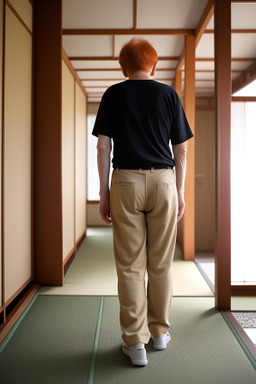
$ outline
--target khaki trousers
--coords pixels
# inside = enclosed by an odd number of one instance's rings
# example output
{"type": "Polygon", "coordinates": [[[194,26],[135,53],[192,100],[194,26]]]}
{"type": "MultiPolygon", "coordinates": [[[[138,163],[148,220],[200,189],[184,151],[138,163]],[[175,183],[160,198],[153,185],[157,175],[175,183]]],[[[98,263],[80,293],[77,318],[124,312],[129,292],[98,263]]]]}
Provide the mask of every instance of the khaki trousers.
{"type": "Polygon", "coordinates": [[[123,170],[115,169],[112,176],[110,204],[113,229],[114,250],[118,281],[118,291],[120,306],[120,323],[123,334],[123,340],[128,346],[140,342],[149,343],[150,333],[156,337],[162,336],[170,328],[169,315],[172,298],[172,264],[176,240],[177,216],[177,195],[175,175],[173,169],[149,170],[123,170]],[[146,271],[148,276],[147,287],[145,281],[146,271]]]}

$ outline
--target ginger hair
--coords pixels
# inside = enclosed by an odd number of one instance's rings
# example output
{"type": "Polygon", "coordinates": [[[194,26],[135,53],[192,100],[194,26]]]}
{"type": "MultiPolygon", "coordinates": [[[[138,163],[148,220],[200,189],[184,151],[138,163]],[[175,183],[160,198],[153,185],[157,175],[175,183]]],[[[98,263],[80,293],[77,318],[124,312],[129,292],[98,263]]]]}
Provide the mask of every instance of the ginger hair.
{"type": "Polygon", "coordinates": [[[128,72],[132,74],[138,71],[143,71],[147,72],[151,70],[153,66],[157,63],[157,52],[149,42],[141,38],[134,38],[124,45],[120,52],[119,57],[119,62],[122,67],[128,72]]]}

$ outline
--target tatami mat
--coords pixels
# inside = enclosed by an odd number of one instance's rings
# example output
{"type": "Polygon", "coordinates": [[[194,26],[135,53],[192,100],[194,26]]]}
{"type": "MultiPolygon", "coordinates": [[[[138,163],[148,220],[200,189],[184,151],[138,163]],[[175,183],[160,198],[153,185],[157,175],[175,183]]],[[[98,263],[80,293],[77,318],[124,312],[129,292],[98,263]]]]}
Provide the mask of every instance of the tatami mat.
{"type": "Polygon", "coordinates": [[[0,355],[0,381],[4,384],[77,384],[87,383],[90,368],[90,364],[94,343],[94,338],[98,315],[100,301],[100,297],[92,297],[38,296],[30,309],[3,350],[0,355]]]}
{"type": "Polygon", "coordinates": [[[147,346],[149,365],[143,368],[137,368],[131,365],[130,360],[121,353],[121,333],[119,325],[119,307],[117,297],[52,296],[38,296],[0,354],[0,367],[1,381],[5,384],[116,384],[139,384],[143,383],[160,384],[254,384],[256,380],[256,371],[220,313],[214,307],[214,298],[174,297],[170,318],[172,339],[166,350],[161,352],[153,350],[151,343],[147,346]]]}
{"type": "Polygon", "coordinates": [[[121,343],[120,336],[117,299],[106,297],[104,303],[101,330],[97,352],[94,380],[95,384],[159,383],[164,384],[239,384],[243,383],[252,384],[256,382],[256,372],[221,315],[214,307],[214,298],[174,298],[170,318],[172,339],[167,349],[162,352],[158,352],[153,349],[151,343],[147,347],[149,365],[144,368],[134,368],[127,357],[121,353],[120,348],[121,343]]]}
{"type": "MultiPolygon", "coordinates": [[[[117,279],[113,253],[112,236],[111,228],[93,228],[88,230],[87,237],[83,246],[67,278],[63,287],[42,287],[39,292],[42,296],[44,294],[51,295],[117,295],[117,279]]],[[[175,256],[173,277],[174,281],[174,295],[179,296],[213,296],[212,292],[193,261],[182,261],[179,249],[177,247],[175,256]]]]}

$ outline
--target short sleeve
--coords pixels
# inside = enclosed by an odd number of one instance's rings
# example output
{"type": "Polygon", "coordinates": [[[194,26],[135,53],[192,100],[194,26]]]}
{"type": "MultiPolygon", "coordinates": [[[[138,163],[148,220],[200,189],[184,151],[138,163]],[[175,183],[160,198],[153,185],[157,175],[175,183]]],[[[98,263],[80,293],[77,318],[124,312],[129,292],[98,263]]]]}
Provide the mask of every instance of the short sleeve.
{"type": "Polygon", "coordinates": [[[110,102],[107,91],[103,96],[99,107],[94,126],[92,133],[94,136],[103,135],[110,137],[113,137],[112,129],[111,129],[110,108],[110,102]]]}
{"type": "Polygon", "coordinates": [[[177,109],[177,112],[174,118],[172,123],[170,139],[171,139],[171,144],[174,145],[180,144],[186,141],[194,136],[192,132],[186,117],[184,110],[180,101],[179,101],[177,109]]]}

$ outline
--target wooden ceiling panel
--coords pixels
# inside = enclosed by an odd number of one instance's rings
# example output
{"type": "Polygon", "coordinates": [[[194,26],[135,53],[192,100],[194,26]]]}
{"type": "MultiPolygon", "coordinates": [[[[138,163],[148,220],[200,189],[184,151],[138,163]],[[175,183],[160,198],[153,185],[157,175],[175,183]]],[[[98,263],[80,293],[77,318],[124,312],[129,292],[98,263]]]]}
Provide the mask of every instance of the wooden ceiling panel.
{"type": "Polygon", "coordinates": [[[112,56],[112,40],[111,36],[82,36],[63,36],[63,47],[68,56],[99,56],[97,57],[106,56],[112,56]]]}
{"type": "Polygon", "coordinates": [[[214,87],[214,81],[196,81],[196,88],[210,88],[214,87]]]}
{"type": "Polygon", "coordinates": [[[244,71],[254,62],[252,61],[246,61],[244,62],[232,62],[231,65],[231,69],[234,70],[239,70],[244,71]]]}
{"type": "Polygon", "coordinates": [[[214,58],[214,34],[204,34],[201,39],[196,49],[196,58],[214,58]]]}
{"type": "Polygon", "coordinates": [[[214,61],[196,61],[195,67],[196,65],[196,70],[214,70],[214,61]]]}
{"type": "Polygon", "coordinates": [[[138,0],[137,23],[137,28],[191,28],[195,29],[197,26],[201,16],[209,0],[178,0],[180,1],[174,0],[138,0]]]}
{"type": "Polygon", "coordinates": [[[214,72],[196,72],[196,80],[206,80],[204,79],[214,80],[214,72]]]}
{"type": "MultiPolygon", "coordinates": [[[[146,39],[156,48],[159,58],[155,79],[166,84],[172,85],[175,74],[175,70],[184,67],[184,58],[183,54],[185,35],[191,35],[195,30],[197,48],[196,49],[196,94],[205,96],[214,94],[214,29],[213,0],[80,0],[63,0],[63,47],[72,64],[83,84],[88,94],[88,101],[100,100],[101,96],[108,87],[125,79],[121,73],[118,58],[120,50],[124,44],[136,36],[146,39]]],[[[247,70],[256,58],[256,2],[232,2],[232,80],[236,79],[247,70]]],[[[9,0],[14,3],[19,0],[9,0]]],[[[181,76],[184,80],[184,71],[181,76]]]]}
{"type": "Polygon", "coordinates": [[[232,29],[255,29],[256,27],[256,3],[232,3],[231,6],[231,25],[232,29]]]}
{"type": "Polygon", "coordinates": [[[125,78],[121,79],[120,77],[120,79],[115,81],[113,80],[94,80],[86,80],[82,81],[82,82],[86,89],[92,87],[98,87],[96,88],[103,87],[108,87],[117,83],[121,81],[125,80],[125,78]]]}
{"type": "Polygon", "coordinates": [[[77,73],[81,80],[82,79],[94,79],[98,78],[99,79],[103,78],[110,79],[119,79],[123,77],[121,70],[106,71],[102,70],[103,71],[77,71],[77,73]]]}
{"type": "MultiPolygon", "coordinates": [[[[164,56],[162,57],[171,56],[180,56],[183,48],[184,42],[184,36],[178,36],[156,35],[148,35],[146,36],[139,36],[149,41],[153,45],[156,50],[159,57],[164,56]]],[[[116,36],[115,43],[115,56],[118,56],[121,49],[123,45],[124,45],[129,41],[136,36],[120,35],[116,36]]]]}
{"type": "Polygon", "coordinates": [[[133,0],[108,0],[104,1],[100,0],[63,0],[63,28],[72,28],[76,29],[91,28],[133,28],[133,0]]]}
{"type": "Polygon", "coordinates": [[[161,60],[161,61],[159,60],[157,64],[157,70],[160,69],[167,69],[165,68],[169,69],[176,68],[178,64],[178,61],[172,60],[173,61],[169,60],[161,60]]]}
{"type": "Polygon", "coordinates": [[[120,67],[118,60],[114,59],[112,60],[107,61],[103,60],[89,60],[71,61],[71,62],[74,68],[78,70],[79,69],[119,69],[120,67]]]}
{"type": "Polygon", "coordinates": [[[232,34],[232,58],[244,58],[242,57],[249,58],[256,58],[256,34],[251,33],[247,33],[239,34],[235,33],[237,34],[232,34]]]}
{"type": "Polygon", "coordinates": [[[196,71],[214,71],[214,61],[196,61],[196,71]]]}

